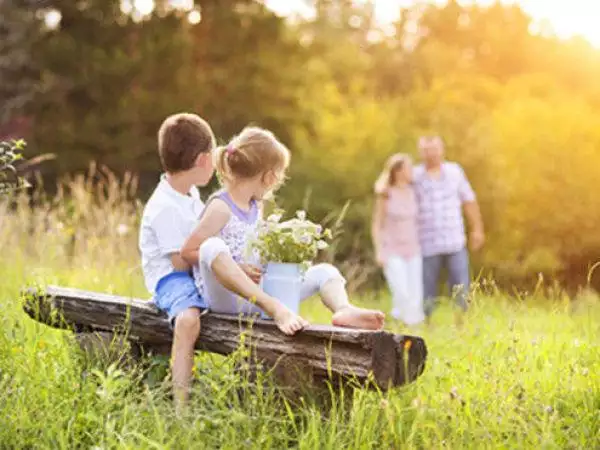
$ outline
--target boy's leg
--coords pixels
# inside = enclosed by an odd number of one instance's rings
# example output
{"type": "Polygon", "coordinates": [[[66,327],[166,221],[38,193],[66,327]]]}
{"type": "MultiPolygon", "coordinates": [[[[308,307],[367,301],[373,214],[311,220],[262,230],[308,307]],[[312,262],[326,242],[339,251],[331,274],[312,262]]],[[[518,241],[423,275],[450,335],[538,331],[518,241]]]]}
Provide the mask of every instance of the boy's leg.
{"type": "Polygon", "coordinates": [[[188,308],[179,314],[175,319],[174,336],[171,353],[171,359],[172,375],[176,408],[179,408],[188,401],[193,369],[195,344],[200,332],[200,310],[197,308],[188,308]]]}
{"type": "Polygon", "coordinates": [[[434,310],[436,298],[438,294],[438,287],[443,255],[434,255],[430,256],[423,257],[423,284],[424,306],[424,311],[428,319],[434,310]]]}
{"type": "Polygon", "coordinates": [[[191,382],[194,352],[195,344],[200,332],[200,313],[206,306],[196,287],[193,279],[187,272],[173,272],[160,280],[157,286],[154,300],[158,308],[166,312],[170,320],[174,325],[174,336],[171,353],[171,364],[175,403],[179,409],[188,399],[191,382]]]}
{"type": "Polygon", "coordinates": [[[373,310],[360,308],[355,306],[350,303],[345,286],[346,282],[338,269],[329,264],[319,264],[308,269],[305,275],[301,288],[301,298],[305,299],[319,292],[323,302],[334,314],[332,319],[332,323],[337,326],[371,329],[382,329],[385,317],[384,312],[373,310]]]}

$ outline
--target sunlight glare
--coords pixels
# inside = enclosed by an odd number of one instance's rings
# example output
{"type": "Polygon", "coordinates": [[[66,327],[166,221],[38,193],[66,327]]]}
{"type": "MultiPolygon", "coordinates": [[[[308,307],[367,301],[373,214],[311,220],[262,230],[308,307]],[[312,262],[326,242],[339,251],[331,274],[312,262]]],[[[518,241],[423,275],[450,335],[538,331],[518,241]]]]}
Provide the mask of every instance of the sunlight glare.
{"type": "MultiPolygon", "coordinates": [[[[567,1],[549,0],[501,0],[505,4],[519,4],[533,19],[532,30],[547,30],[549,25],[554,34],[561,38],[569,38],[575,36],[582,36],[594,45],[600,47],[600,0],[571,0],[567,1]]],[[[415,4],[418,0],[376,0],[375,14],[381,26],[385,28],[398,19],[401,7],[408,7],[415,4]]],[[[304,0],[265,0],[265,4],[276,13],[283,16],[298,14],[305,18],[311,16],[310,9],[304,0]]],[[[488,6],[497,0],[458,0],[463,5],[475,3],[488,6]]],[[[448,0],[432,0],[438,4],[445,4],[448,0]]],[[[355,0],[356,2],[363,3],[368,0],[355,0]]]]}
{"type": "Polygon", "coordinates": [[[190,24],[195,25],[199,24],[201,21],[201,14],[199,10],[194,10],[189,12],[188,16],[188,20],[190,24]]]}

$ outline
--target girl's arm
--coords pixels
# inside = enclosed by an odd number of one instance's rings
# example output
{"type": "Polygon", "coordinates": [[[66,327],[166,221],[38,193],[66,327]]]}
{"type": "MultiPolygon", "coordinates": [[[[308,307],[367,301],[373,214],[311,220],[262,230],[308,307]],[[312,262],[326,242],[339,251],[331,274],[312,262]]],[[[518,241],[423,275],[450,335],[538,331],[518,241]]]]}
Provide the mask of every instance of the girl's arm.
{"type": "Polygon", "coordinates": [[[180,252],[181,257],[190,265],[194,265],[198,264],[199,253],[199,249],[202,243],[211,237],[216,236],[228,222],[231,216],[231,212],[226,203],[219,199],[215,199],[208,204],[201,218],[199,223],[194,231],[186,241],[180,252]]]}
{"type": "Polygon", "coordinates": [[[382,229],[385,211],[385,204],[386,198],[382,195],[377,195],[376,197],[372,220],[372,239],[375,249],[377,255],[379,255],[380,250],[381,246],[381,231],[382,229]]]}

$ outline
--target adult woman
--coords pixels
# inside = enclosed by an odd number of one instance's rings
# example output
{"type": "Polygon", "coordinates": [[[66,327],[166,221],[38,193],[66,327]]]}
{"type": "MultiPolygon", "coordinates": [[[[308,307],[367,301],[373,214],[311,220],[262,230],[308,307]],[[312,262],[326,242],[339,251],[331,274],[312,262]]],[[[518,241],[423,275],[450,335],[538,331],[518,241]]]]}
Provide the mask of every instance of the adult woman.
{"type": "Polygon", "coordinates": [[[412,186],[412,160],[408,155],[396,154],[389,158],[375,185],[376,202],[373,215],[372,234],[375,247],[377,263],[382,267],[393,298],[392,316],[403,321],[407,325],[415,325],[424,321],[423,302],[422,260],[420,252],[418,229],[418,209],[416,196],[412,186]]]}

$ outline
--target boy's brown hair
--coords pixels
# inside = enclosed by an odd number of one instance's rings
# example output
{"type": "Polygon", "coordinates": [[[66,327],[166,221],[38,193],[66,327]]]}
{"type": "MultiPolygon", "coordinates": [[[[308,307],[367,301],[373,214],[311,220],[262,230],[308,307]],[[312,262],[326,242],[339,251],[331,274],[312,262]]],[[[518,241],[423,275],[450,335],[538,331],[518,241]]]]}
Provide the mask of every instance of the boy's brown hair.
{"type": "Polygon", "coordinates": [[[187,170],[193,168],[197,157],[202,153],[208,153],[214,148],[216,144],[214,135],[210,126],[207,122],[197,115],[189,113],[179,113],[167,117],[163,122],[158,133],[158,150],[162,165],[164,170],[171,173],[175,173],[187,170]]]}

